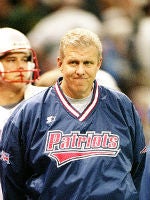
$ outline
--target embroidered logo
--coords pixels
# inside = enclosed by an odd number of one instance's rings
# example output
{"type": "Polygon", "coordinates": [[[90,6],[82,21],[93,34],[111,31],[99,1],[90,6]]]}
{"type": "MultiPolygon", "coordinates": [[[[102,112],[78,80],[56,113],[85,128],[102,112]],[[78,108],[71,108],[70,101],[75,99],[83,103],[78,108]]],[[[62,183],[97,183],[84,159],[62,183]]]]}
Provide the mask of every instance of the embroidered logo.
{"type": "Polygon", "coordinates": [[[56,117],[57,116],[51,116],[47,117],[46,125],[47,124],[49,124],[55,121],[56,117]]]}
{"type": "Polygon", "coordinates": [[[9,153],[6,153],[6,152],[2,150],[0,153],[0,160],[1,160],[7,163],[8,164],[10,164],[9,159],[9,153]]]}
{"type": "Polygon", "coordinates": [[[146,145],[140,152],[140,154],[142,154],[146,153],[148,149],[146,145]]]}
{"type": "Polygon", "coordinates": [[[64,165],[69,162],[76,160],[88,158],[90,157],[101,156],[116,157],[119,152],[120,151],[119,146],[120,141],[118,135],[114,134],[111,134],[111,132],[102,131],[101,133],[95,133],[94,131],[86,132],[86,134],[82,134],[78,131],[73,131],[69,134],[63,134],[60,130],[56,130],[54,131],[48,131],[45,149],[45,153],[49,153],[48,154],[49,157],[55,159],[57,164],[57,167],[64,165]]]}

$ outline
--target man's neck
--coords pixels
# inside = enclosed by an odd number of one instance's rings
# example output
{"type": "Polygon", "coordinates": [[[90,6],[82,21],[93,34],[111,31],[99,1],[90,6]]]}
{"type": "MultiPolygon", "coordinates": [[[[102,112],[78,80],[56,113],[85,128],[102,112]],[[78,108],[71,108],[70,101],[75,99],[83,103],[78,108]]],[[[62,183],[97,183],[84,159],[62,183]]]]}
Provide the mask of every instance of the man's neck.
{"type": "Polygon", "coordinates": [[[26,86],[24,87],[16,89],[18,88],[15,89],[14,87],[14,89],[7,87],[8,88],[0,87],[0,106],[8,106],[12,104],[16,104],[23,100],[24,98],[24,94],[26,86]]]}

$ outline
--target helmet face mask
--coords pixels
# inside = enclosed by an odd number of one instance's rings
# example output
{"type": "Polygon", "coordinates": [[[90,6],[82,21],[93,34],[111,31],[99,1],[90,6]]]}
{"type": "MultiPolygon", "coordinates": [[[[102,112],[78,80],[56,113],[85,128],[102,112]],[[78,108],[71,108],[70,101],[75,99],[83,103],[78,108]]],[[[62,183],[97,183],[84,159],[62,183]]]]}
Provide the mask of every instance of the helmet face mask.
{"type": "Polygon", "coordinates": [[[0,63],[0,80],[2,80],[6,82],[18,82],[33,83],[39,76],[39,68],[37,59],[35,51],[32,49],[31,48],[30,44],[26,36],[20,32],[14,29],[10,28],[0,28],[0,60],[7,55],[12,53],[23,52],[29,53],[29,56],[30,58],[28,62],[28,66],[25,70],[21,68],[21,69],[16,68],[18,69],[5,70],[3,65],[1,61],[0,63]],[[18,73],[19,75],[17,79],[17,80],[10,79],[6,78],[8,73],[9,75],[10,73],[15,74],[13,73],[18,73]],[[28,73],[28,75],[24,75],[28,73]]]}

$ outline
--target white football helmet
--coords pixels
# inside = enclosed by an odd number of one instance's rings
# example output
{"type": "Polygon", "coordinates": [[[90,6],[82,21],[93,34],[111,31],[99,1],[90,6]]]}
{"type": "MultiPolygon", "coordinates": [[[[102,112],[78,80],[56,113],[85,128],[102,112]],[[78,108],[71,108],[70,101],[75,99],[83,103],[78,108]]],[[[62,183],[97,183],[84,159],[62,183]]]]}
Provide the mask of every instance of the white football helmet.
{"type": "Polygon", "coordinates": [[[6,55],[10,52],[25,52],[29,53],[29,57],[28,68],[27,70],[22,69],[5,71],[5,70],[1,61],[0,63],[0,78],[8,82],[22,82],[31,83],[35,81],[39,76],[39,68],[37,59],[35,51],[31,48],[29,41],[25,35],[19,31],[18,30],[7,27],[5,28],[0,28],[0,59],[4,56],[6,55]],[[5,73],[13,73],[15,72],[19,72],[20,74],[20,79],[18,80],[9,80],[5,78],[5,73]],[[25,80],[23,74],[23,73],[28,72],[29,72],[29,78],[25,80]]]}

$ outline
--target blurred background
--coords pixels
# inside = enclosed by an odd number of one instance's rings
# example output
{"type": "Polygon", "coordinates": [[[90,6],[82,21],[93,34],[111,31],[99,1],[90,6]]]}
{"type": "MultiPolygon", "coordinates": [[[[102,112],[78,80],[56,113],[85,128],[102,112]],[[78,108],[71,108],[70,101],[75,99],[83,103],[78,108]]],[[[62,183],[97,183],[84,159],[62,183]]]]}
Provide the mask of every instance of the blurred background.
{"type": "Polygon", "coordinates": [[[103,44],[103,60],[102,69],[112,75],[119,87],[133,102],[141,117],[147,144],[150,139],[150,57],[150,0],[80,0],[0,0],[0,27],[11,27],[17,29],[26,34],[37,54],[41,71],[41,75],[56,68],[56,61],[58,50],[59,41],[62,35],[68,30],[72,28],[79,27],[87,28],[98,34],[103,44]]]}

